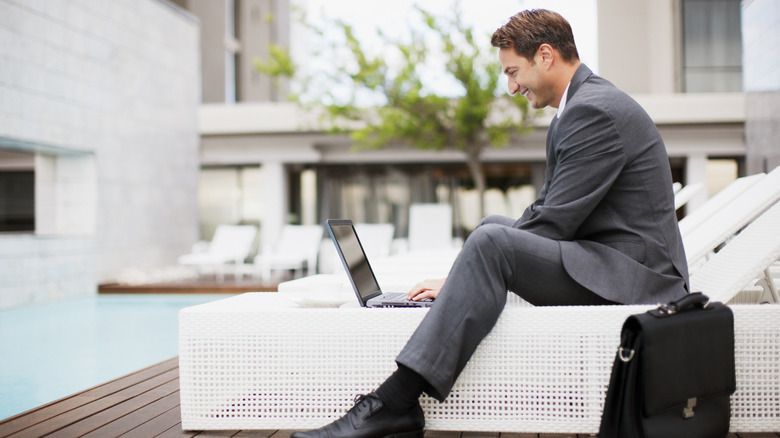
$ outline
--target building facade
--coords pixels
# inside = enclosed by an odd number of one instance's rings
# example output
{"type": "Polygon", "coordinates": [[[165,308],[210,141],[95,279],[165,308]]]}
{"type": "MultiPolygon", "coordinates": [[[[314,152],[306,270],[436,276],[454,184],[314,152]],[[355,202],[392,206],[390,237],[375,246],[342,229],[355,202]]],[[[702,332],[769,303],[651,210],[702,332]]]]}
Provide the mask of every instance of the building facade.
{"type": "Polygon", "coordinates": [[[118,0],[109,2],[82,0],[32,2],[4,0],[0,4],[0,228],[0,308],[95,294],[99,283],[110,281],[128,267],[170,265],[197,240],[197,178],[199,169],[197,115],[200,98],[199,26],[196,17],[162,0],[118,0]]]}
{"type": "MultiPolygon", "coordinates": [[[[356,152],[347,136],[326,136],[316,124],[316,115],[273,99],[253,98],[227,103],[216,100],[204,103],[200,110],[201,154],[201,232],[206,239],[217,223],[228,221],[260,224],[266,243],[277,235],[282,223],[321,223],[326,217],[345,216],[360,221],[395,223],[397,236],[403,236],[408,205],[414,202],[449,202],[455,204],[455,233],[467,232],[477,219],[473,217],[473,196],[463,156],[455,152],[431,152],[402,148],[356,152]]],[[[742,89],[741,5],[739,0],[598,0],[599,73],[633,96],[653,117],[667,145],[675,180],[685,184],[706,182],[712,194],[737,176],[747,173],[748,151],[746,140],[746,96],[742,89]]],[[[488,201],[488,212],[515,215],[528,201],[527,195],[512,203],[512,193],[528,193],[527,188],[538,189],[544,170],[544,141],[550,114],[537,118],[535,131],[507,147],[486,151],[484,158],[492,202],[488,201]]],[[[241,14],[258,14],[242,7],[243,0],[221,0],[228,11],[237,10],[236,22],[244,22],[241,14]]],[[[690,201],[687,208],[695,208],[708,198],[706,193],[690,201]]],[[[278,0],[265,2],[268,8],[280,8],[278,0]]],[[[277,33],[281,46],[289,42],[289,37],[277,33]]],[[[245,42],[239,38],[236,44],[240,51],[245,42]]]]}
{"type": "MultiPolygon", "coordinates": [[[[171,266],[196,240],[209,238],[219,223],[251,223],[261,226],[261,246],[271,245],[284,223],[320,224],[327,217],[348,217],[357,222],[393,222],[398,238],[405,235],[409,204],[420,202],[448,202],[455,206],[454,233],[463,235],[476,223],[474,193],[462,154],[397,148],[355,151],[348,136],[325,134],[314,112],[283,101],[287,84],[277,84],[255,71],[254,60],[267,58],[269,45],[291,46],[291,0],[82,0],[34,2],[0,0],[0,308],[95,293],[99,283],[113,281],[124,268],[171,266]]],[[[780,55],[775,47],[780,27],[780,10],[776,0],[598,0],[599,73],[632,95],[651,115],[666,142],[675,180],[685,184],[706,182],[712,194],[736,176],[770,170],[779,164],[780,55]]],[[[484,164],[489,186],[486,202],[488,212],[516,216],[532,200],[543,178],[545,136],[551,113],[535,118],[534,130],[508,146],[485,151],[484,164]]],[[[690,209],[707,200],[705,195],[689,202],[690,209]]]]}

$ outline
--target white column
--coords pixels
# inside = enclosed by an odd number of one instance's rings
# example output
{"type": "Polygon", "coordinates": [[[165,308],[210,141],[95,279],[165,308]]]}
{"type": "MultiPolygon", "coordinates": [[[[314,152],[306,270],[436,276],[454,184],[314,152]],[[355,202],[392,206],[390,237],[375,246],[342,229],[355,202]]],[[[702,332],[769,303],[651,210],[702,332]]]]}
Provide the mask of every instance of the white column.
{"type": "Polygon", "coordinates": [[[315,170],[304,170],[301,175],[301,225],[314,225],[318,224],[317,211],[317,175],[315,170]]]}
{"type": "Polygon", "coordinates": [[[56,182],[55,157],[51,155],[36,154],[35,159],[35,228],[36,234],[43,235],[54,235],[57,233],[55,184],[56,182]]]}
{"type": "Polygon", "coordinates": [[[702,183],[705,187],[705,191],[691,199],[686,205],[686,211],[689,213],[694,211],[707,201],[709,196],[707,184],[707,164],[708,162],[706,154],[693,154],[687,156],[685,172],[686,178],[685,184],[687,185],[697,183],[702,183]]]}
{"type": "Polygon", "coordinates": [[[287,199],[288,188],[286,175],[283,163],[279,162],[264,162],[261,167],[262,179],[262,195],[263,203],[260,218],[261,237],[260,246],[261,250],[272,247],[280,234],[283,226],[287,221],[288,210],[287,199]]]}
{"type": "Polygon", "coordinates": [[[35,161],[35,203],[36,233],[40,235],[94,235],[97,227],[97,173],[94,155],[61,155],[57,156],[40,154],[36,154],[35,161]]]}

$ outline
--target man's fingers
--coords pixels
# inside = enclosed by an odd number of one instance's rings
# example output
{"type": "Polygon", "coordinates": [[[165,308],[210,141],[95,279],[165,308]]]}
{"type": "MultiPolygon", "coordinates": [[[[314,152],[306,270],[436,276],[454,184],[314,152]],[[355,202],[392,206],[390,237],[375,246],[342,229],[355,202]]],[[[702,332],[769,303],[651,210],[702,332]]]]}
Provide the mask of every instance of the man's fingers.
{"type": "Polygon", "coordinates": [[[444,283],[445,279],[428,279],[416,284],[407,294],[408,299],[417,300],[425,298],[436,298],[444,283]]]}

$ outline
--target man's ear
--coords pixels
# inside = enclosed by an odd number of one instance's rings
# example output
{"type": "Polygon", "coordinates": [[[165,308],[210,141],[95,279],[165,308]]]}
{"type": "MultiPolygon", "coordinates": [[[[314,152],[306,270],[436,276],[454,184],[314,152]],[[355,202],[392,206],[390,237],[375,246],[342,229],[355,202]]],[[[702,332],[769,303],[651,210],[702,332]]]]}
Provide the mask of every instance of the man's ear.
{"type": "Polygon", "coordinates": [[[537,52],[541,59],[541,63],[547,68],[551,66],[555,57],[556,52],[551,45],[547,43],[542,43],[537,52]]]}

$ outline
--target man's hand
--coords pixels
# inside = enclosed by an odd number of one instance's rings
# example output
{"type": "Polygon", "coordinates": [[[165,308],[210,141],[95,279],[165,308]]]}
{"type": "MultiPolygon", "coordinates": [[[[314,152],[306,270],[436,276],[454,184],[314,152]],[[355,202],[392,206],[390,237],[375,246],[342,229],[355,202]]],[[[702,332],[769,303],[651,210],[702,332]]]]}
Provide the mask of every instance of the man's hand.
{"type": "Polygon", "coordinates": [[[444,285],[447,278],[443,279],[427,279],[417,284],[409,291],[407,296],[409,300],[418,301],[425,298],[435,299],[444,285]]]}

